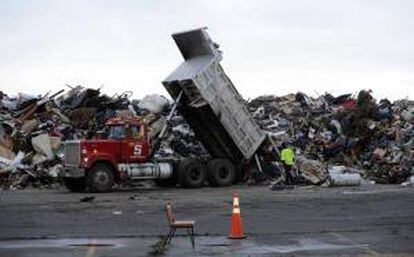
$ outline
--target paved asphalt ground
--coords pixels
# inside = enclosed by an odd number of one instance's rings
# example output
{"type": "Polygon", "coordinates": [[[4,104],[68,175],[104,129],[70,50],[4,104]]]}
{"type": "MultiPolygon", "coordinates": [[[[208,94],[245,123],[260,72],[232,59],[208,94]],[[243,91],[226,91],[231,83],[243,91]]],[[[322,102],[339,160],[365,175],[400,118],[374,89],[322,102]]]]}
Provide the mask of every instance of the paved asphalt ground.
{"type": "Polygon", "coordinates": [[[0,206],[0,256],[50,257],[61,256],[153,256],[153,247],[168,230],[164,209],[165,199],[173,200],[175,213],[178,219],[194,219],[196,223],[196,250],[192,250],[189,239],[184,236],[177,236],[160,256],[414,256],[414,187],[403,188],[398,186],[364,185],[359,187],[344,188],[297,187],[293,190],[281,191],[270,191],[265,187],[238,186],[231,188],[206,188],[193,190],[156,188],[125,190],[102,194],[86,194],[70,193],[63,188],[54,190],[37,190],[1,191],[0,206]],[[229,240],[225,237],[229,233],[232,202],[231,193],[233,189],[237,189],[240,195],[241,210],[247,239],[241,240],[229,240]],[[90,202],[79,202],[81,198],[92,195],[96,198],[90,202]]]}

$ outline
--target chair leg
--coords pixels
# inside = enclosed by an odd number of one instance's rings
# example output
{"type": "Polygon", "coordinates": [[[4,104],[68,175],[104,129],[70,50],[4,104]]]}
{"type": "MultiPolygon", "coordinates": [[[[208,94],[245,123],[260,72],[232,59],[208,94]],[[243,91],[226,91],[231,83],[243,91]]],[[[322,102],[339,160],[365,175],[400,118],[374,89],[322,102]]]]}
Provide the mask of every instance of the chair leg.
{"type": "Polygon", "coordinates": [[[193,250],[195,250],[195,242],[194,233],[194,229],[192,226],[191,230],[191,234],[190,237],[192,245],[193,250]]]}
{"type": "Polygon", "coordinates": [[[191,229],[189,228],[186,229],[187,233],[187,234],[189,238],[191,243],[192,243],[191,234],[191,229]]]}
{"type": "Polygon", "coordinates": [[[172,228],[172,233],[168,241],[168,243],[169,245],[171,241],[175,234],[176,230],[176,228],[172,228]]]}
{"type": "Polygon", "coordinates": [[[171,239],[171,236],[173,232],[173,228],[170,228],[170,230],[166,236],[164,238],[162,242],[162,246],[164,247],[171,239]]]}

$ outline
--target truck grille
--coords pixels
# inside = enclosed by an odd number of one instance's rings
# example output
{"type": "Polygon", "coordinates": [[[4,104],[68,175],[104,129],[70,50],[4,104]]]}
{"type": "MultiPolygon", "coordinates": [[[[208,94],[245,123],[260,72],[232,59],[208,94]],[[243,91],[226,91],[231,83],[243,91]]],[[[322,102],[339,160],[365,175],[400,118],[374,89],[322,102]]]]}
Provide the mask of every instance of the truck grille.
{"type": "Polygon", "coordinates": [[[65,166],[78,166],[80,163],[80,141],[66,141],[65,144],[65,156],[64,158],[65,162],[65,166]]]}

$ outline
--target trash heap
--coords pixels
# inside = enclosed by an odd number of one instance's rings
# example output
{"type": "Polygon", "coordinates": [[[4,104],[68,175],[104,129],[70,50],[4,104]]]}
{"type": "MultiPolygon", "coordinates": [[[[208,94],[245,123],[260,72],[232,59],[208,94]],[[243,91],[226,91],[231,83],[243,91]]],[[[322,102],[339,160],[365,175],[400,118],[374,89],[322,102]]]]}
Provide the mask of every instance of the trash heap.
{"type": "MultiPolygon", "coordinates": [[[[297,156],[295,166],[298,177],[311,184],[340,184],[346,181],[358,181],[356,174],[379,183],[403,183],[414,173],[413,165],[414,157],[414,101],[399,100],[392,103],[386,99],[376,102],[369,91],[362,90],[355,96],[348,94],[335,97],[329,94],[313,98],[301,93],[291,94],[279,97],[273,96],[262,96],[246,102],[248,109],[261,128],[266,131],[270,139],[265,142],[258,153],[264,170],[273,169],[283,169],[278,160],[277,150],[283,142],[293,146],[297,156]],[[265,151],[270,145],[276,152],[265,151]],[[345,174],[355,174],[352,176],[341,176],[345,174]]],[[[40,96],[33,96],[21,93],[12,97],[0,91],[0,183],[6,188],[23,188],[28,185],[39,187],[52,187],[58,184],[58,174],[63,168],[63,141],[96,138],[104,128],[106,120],[118,116],[140,116],[150,127],[149,137],[156,137],[161,130],[171,109],[172,104],[165,97],[158,95],[149,95],[140,100],[131,100],[132,92],[127,92],[110,96],[103,94],[100,89],[92,89],[79,86],[40,96]]],[[[171,127],[153,158],[179,160],[185,157],[208,157],[207,152],[182,116],[175,114],[170,121],[171,127]]]]}
{"type": "MultiPolygon", "coordinates": [[[[314,98],[308,96],[301,92],[280,97],[272,96],[262,96],[247,102],[247,106],[260,127],[267,132],[273,145],[279,147],[284,141],[293,146],[298,156],[296,166],[300,174],[313,184],[318,184],[329,181],[329,173],[338,174],[332,170],[339,166],[345,167],[345,172],[356,173],[377,183],[401,183],[407,180],[414,172],[413,166],[414,156],[414,101],[400,100],[392,103],[386,99],[377,102],[372,96],[370,91],[361,90],[354,98],[350,93],[336,97],[327,94],[314,98]]],[[[261,157],[266,162],[265,154],[261,157]]]]}
{"type": "MultiPolygon", "coordinates": [[[[109,96],[101,93],[100,89],[92,89],[78,86],[52,94],[48,93],[43,96],[33,96],[21,93],[16,96],[9,96],[0,90],[0,182],[4,188],[23,188],[29,185],[37,187],[53,187],[58,185],[58,174],[63,168],[63,142],[68,140],[85,139],[91,139],[104,129],[106,120],[116,116],[142,116],[152,129],[152,136],[156,136],[160,129],[170,108],[170,103],[165,97],[157,95],[149,95],[141,100],[131,100],[131,91],[109,96]]],[[[174,116],[172,121],[173,125],[155,157],[170,157],[179,158],[183,156],[199,156],[207,153],[195,138],[194,134],[181,116],[174,116]]]]}

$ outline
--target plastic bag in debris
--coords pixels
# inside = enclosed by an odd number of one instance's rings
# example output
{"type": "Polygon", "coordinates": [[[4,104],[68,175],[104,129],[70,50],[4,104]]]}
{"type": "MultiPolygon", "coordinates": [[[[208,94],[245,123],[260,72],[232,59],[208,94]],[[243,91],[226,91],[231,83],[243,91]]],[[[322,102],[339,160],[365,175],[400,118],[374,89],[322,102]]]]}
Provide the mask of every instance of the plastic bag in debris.
{"type": "Polygon", "coordinates": [[[26,168],[26,166],[22,165],[22,160],[24,159],[25,155],[25,153],[21,151],[19,151],[15,158],[13,160],[9,160],[0,157],[0,167],[2,167],[6,173],[7,172],[11,171],[12,172],[16,171],[17,168],[26,168]]]}
{"type": "Polygon", "coordinates": [[[155,113],[159,113],[163,111],[165,107],[167,107],[169,103],[167,99],[163,96],[154,94],[152,95],[148,95],[143,98],[139,103],[138,106],[140,109],[144,109],[149,111],[150,112],[155,113]]]}
{"type": "Polygon", "coordinates": [[[32,138],[32,143],[33,147],[38,154],[41,154],[48,158],[50,160],[54,158],[54,154],[52,150],[52,148],[50,136],[44,133],[45,134],[41,134],[32,138]]]}
{"type": "Polygon", "coordinates": [[[3,99],[2,102],[2,106],[7,109],[9,110],[13,110],[17,109],[17,101],[15,101],[8,99],[3,99]]]}
{"type": "Polygon", "coordinates": [[[171,129],[175,132],[178,132],[184,135],[189,135],[194,136],[194,132],[193,132],[188,124],[181,124],[179,125],[174,127],[171,129]]]}
{"type": "Polygon", "coordinates": [[[13,161],[12,160],[11,166],[15,166],[16,167],[21,164],[22,161],[25,156],[25,154],[24,153],[20,151],[19,153],[18,151],[18,153],[13,161]]]}
{"type": "Polygon", "coordinates": [[[6,97],[0,101],[2,101],[2,106],[7,109],[11,111],[13,111],[19,109],[24,103],[28,101],[36,98],[37,97],[28,94],[22,93],[18,93],[18,95],[14,97],[6,97]]]}
{"type": "Polygon", "coordinates": [[[405,121],[413,121],[414,117],[414,107],[412,107],[406,110],[402,111],[401,116],[405,121]]]}

